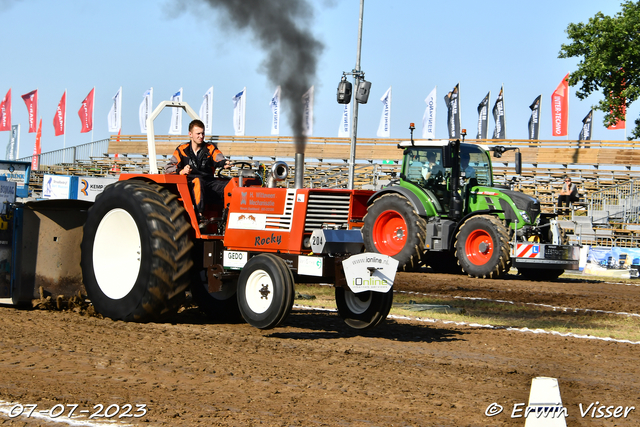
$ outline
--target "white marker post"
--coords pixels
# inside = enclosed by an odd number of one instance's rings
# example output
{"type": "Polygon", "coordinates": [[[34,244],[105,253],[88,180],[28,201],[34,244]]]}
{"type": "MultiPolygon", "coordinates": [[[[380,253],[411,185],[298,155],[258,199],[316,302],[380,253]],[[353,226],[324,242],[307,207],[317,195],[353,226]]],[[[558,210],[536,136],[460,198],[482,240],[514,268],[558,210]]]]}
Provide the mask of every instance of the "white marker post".
{"type": "Polygon", "coordinates": [[[528,407],[524,409],[526,418],[525,427],[566,427],[566,423],[567,409],[563,408],[560,393],[558,382],[557,378],[541,377],[532,378],[532,383],[530,393],[528,407]]]}

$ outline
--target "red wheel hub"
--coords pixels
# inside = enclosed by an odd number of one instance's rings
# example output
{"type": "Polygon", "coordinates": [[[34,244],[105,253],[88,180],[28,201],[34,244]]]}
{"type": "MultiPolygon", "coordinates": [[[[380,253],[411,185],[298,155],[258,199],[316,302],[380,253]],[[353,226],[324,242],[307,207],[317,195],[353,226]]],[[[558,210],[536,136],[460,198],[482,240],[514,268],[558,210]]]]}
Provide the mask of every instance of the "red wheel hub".
{"type": "Polygon", "coordinates": [[[483,265],[488,262],[493,254],[494,244],[493,240],[487,231],[479,229],[471,232],[465,243],[465,250],[467,259],[473,264],[478,265],[483,265]]]}
{"type": "Polygon", "coordinates": [[[375,247],[380,253],[391,256],[395,255],[403,249],[407,241],[408,227],[403,217],[397,211],[389,210],[384,212],[377,218],[373,228],[373,239],[375,247]]]}

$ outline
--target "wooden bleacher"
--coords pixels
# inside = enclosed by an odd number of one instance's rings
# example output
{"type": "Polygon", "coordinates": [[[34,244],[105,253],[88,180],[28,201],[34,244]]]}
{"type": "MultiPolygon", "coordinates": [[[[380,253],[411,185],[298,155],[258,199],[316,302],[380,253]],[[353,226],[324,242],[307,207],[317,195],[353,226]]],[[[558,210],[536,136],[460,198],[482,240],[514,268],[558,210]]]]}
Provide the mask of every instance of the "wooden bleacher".
{"type": "MultiPolygon", "coordinates": [[[[580,194],[585,197],[593,191],[634,178],[640,178],[640,141],[585,141],[549,140],[532,141],[528,140],[479,140],[467,139],[466,142],[505,146],[518,148],[522,156],[523,166],[522,174],[518,179],[517,188],[540,199],[545,212],[552,210],[565,175],[569,175],[578,186],[580,194]]],[[[350,156],[350,138],[308,137],[305,151],[305,186],[347,186],[347,163],[350,156]]],[[[75,166],[71,169],[47,173],[73,173],[100,176],[116,175],[121,172],[148,172],[147,143],[145,135],[115,135],[110,138],[107,155],[75,166]]],[[[400,173],[402,153],[397,144],[408,139],[381,139],[359,138],[356,148],[355,186],[360,187],[388,181],[392,172],[400,173]]],[[[264,161],[285,160],[292,168],[296,150],[294,137],[246,136],[217,136],[212,138],[224,154],[232,160],[259,160],[264,161]]],[[[507,151],[499,158],[493,158],[494,180],[497,184],[507,184],[516,175],[514,169],[515,151],[507,151]]],[[[163,167],[179,144],[187,141],[189,137],[181,135],[156,135],[156,148],[159,168],[163,167]]]]}
{"type": "MultiPolygon", "coordinates": [[[[211,139],[228,158],[238,158],[242,157],[280,159],[285,158],[294,159],[296,151],[295,139],[291,137],[228,137],[218,136],[211,139]]],[[[305,149],[305,158],[321,161],[326,159],[347,161],[350,156],[350,138],[328,138],[308,137],[305,149]]],[[[357,141],[356,160],[389,160],[400,161],[403,152],[396,147],[400,140],[382,139],[368,139],[362,138],[357,141]]],[[[121,135],[111,137],[107,154],[111,156],[116,154],[127,157],[131,154],[144,156],[148,155],[146,135],[121,135]]],[[[170,157],[178,145],[188,140],[186,136],[162,135],[155,136],[157,156],[170,157]]]]}

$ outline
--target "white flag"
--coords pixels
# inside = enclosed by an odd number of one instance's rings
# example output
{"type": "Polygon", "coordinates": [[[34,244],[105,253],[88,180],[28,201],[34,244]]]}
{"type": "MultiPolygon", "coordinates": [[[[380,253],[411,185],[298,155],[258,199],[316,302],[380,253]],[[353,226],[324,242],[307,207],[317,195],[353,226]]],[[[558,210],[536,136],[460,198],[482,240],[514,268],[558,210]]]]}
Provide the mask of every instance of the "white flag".
{"type": "Polygon", "coordinates": [[[233,120],[235,135],[238,136],[244,136],[245,132],[245,124],[246,102],[246,87],[244,87],[242,91],[238,93],[232,98],[234,103],[233,120]]]}
{"type": "MultiPolygon", "coordinates": [[[[174,135],[180,135],[182,132],[182,108],[172,108],[172,114],[170,127],[168,133],[174,135]]],[[[170,101],[175,102],[181,102],[183,95],[183,90],[182,88],[171,97],[170,101]]]]}
{"type": "Polygon", "coordinates": [[[351,114],[351,103],[347,104],[344,104],[344,107],[339,128],[338,137],[349,137],[351,128],[350,118],[351,114]]]}
{"type": "Polygon", "coordinates": [[[9,142],[6,149],[6,160],[17,160],[19,151],[20,128],[20,124],[16,125],[12,125],[11,129],[9,142]]]}
{"type": "Polygon", "coordinates": [[[113,99],[113,103],[111,107],[110,111],[108,115],[108,132],[119,132],[121,128],[121,116],[122,94],[122,86],[119,89],[112,99],[113,99]]]}
{"type": "Polygon", "coordinates": [[[143,95],[143,100],[139,108],[139,118],[141,133],[147,133],[147,120],[149,116],[152,111],[153,88],[148,89],[143,95]]]}
{"type": "Polygon", "coordinates": [[[278,86],[275,91],[269,104],[271,108],[272,113],[271,128],[271,135],[279,135],[280,129],[280,108],[281,92],[281,88],[282,87],[278,86]]]}
{"type": "Polygon", "coordinates": [[[391,99],[392,98],[391,91],[391,86],[380,99],[383,104],[383,109],[379,126],[377,133],[377,137],[390,137],[390,121],[391,99]]]}
{"type": "Polygon", "coordinates": [[[213,99],[213,87],[212,85],[203,96],[203,101],[200,108],[199,113],[200,119],[204,122],[205,126],[205,133],[210,134],[212,130],[212,121],[213,99]]]}
{"type": "Polygon", "coordinates": [[[314,86],[310,86],[312,87],[304,94],[302,98],[303,104],[303,115],[302,132],[304,136],[313,136],[313,114],[314,92],[314,86]]]}
{"type": "Polygon", "coordinates": [[[423,139],[435,139],[436,106],[436,88],[434,88],[425,100],[427,106],[424,113],[423,118],[422,127],[423,125],[422,136],[423,139]]]}

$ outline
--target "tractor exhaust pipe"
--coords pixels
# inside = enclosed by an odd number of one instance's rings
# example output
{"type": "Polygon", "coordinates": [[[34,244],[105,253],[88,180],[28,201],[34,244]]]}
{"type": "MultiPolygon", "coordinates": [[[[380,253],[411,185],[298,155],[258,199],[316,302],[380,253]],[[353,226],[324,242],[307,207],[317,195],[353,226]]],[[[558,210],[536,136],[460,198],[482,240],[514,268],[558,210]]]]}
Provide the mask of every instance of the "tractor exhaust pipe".
{"type": "Polygon", "coordinates": [[[283,181],[288,177],[289,167],[285,162],[281,161],[276,161],[273,165],[266,181],[267,188],[275,188],[278,181],[283,181]]]}
{"type": "Polygon", "coordinates": [[[303,179],[304,175],[304,153],[296,153],[295,156],[295,189],[299,189],[303,188],[304,183],[303,179]]]}

